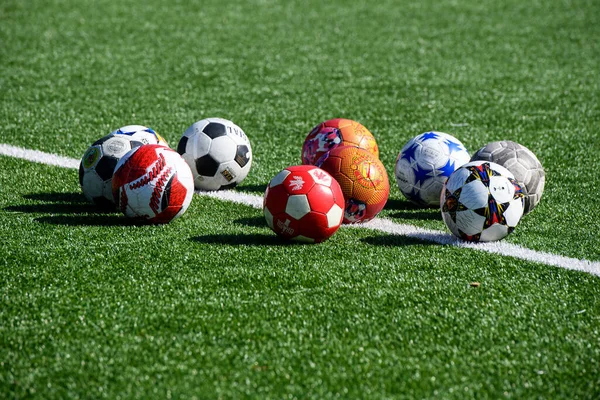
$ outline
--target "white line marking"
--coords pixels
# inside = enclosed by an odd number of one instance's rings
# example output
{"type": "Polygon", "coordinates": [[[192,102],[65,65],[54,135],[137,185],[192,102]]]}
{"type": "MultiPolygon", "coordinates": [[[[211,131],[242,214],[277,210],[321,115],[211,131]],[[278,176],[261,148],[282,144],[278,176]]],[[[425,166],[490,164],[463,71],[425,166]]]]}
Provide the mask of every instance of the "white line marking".
{"type": "MultiPolygon", "coordinates": [[[[471,243],[461,241],[450,234],[439,231],[421,228],[405,224],[398,224],[388,219],[376,218],[368,223],[344,226],[350,228],[364,228],[402,236],[412,237],[420,240],[429,241],[444,245],[449,245],[483,251],[559,267],[567,269],[581,271],[600,276],[600,262],[572,258],[529,249],[503,241],[484,243],[471,243]]],[[[41,163],[67,168],[78,168],[80,160],[4,144],[0,144],[0,155],[4,155],[41,163]]],[[[221,200],[229,201],[261,209],[263,200],[262,196],[235,191],[206,192],[196,191],[197,194],[221,200]]]]}
{"type": "Polygon", "coordinates": [[[78,168],[79,166],[80,160],[70,158],[35,150],[31,150],[0,143],[0,155],[4,155],[39,163],[67,168],[78,168]]]}

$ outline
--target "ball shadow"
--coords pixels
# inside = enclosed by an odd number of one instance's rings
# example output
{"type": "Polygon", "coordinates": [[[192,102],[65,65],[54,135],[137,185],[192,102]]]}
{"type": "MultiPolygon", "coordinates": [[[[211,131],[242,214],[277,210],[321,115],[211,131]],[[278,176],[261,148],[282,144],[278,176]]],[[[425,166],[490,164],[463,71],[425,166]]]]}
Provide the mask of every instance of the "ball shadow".
{"type": "Polygon", "coordinates": [[[361,241],[365,243],[370,245],[390,247],[420,246],[425,246],[438,245],[430,241],[413,238],[405,236],[397,235],[386,235],[384,236],[372,236],[361,239],[361,241]]]}
{"type": "Polygon", "coordinates": [[[81,192],[76,192],[65,193],[61,192],[48,192],[46,193],[32,193],[23,195],[24,199],[40,202],[36,204],[24,204],[4,207],[4,210],[12,212],[31,213],[62,214],[107,214],[116,213],[115,206],[100,206],[88,202],[81,192]]]}
{"type": "Polygon", "coordinates": [[[390,217],[401,219],[424,220],[437,220],[441,219],[439,211],[439,207],[431,206],[419,205],[406,200],[391,199],[386,203],[385,210],[396,211],[396,212],[390,214],[390,217]]]}
{"type": "Polygon", "coordinates": [[[284,240],[278,236],[269,234],[216,234],[212,235],[205,235],[192,237],[188,240],[194,242],[215,245],[220,245],[237,246],[241,245],[250,246],[286,246],[301,245],[301,243],[284,240]]]}
{"type": "Polygon", "coordinates": [[[80,192],[71,192],[67,193],[61,192],[47,192],[45,193],[32,193],[23,195],[23,198],[36,201],[48,202],[67,203],[87,203],[85,196],[80,192]]]}
{"type": "Polygon", "coordinates": [[[263,215],[260,216],[252,217],[241,218],[234,220],[234,223],[246,226],[255,227],[267,227],[267,224],[263,215]]]}
{"type": "Polygon", "coordinates": [[[138,226],[149,225],[146,223],[119,215],[114,215],[106,214],[104,215],[97,214],[93,215],[54,215],[35,218],[34,221],[44,224],[72,226],[138,226]]]}

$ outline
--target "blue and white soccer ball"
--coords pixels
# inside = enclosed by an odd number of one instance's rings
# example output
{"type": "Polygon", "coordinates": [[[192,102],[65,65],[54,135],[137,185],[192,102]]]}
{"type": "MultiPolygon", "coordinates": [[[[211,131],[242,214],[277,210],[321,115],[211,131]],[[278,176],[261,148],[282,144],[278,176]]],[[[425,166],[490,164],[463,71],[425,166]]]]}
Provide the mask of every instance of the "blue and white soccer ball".
{"type": "Polygon", "coordinates": [[[129,126],[124,126],[110,133],[116,135],[124,135],[130,137],[132,140],[140,142],[144,144],[159,144],[164,146],[169,147],[169,146],[166,140],[154,130],[151,128],[139,125],[127,125],[129,126]]]}
{"type": "Polygon", "coordinates": [[[395,166],[395,173],[396,181],[400,190],[407,199],[420,205],[439,206],[442,189],[447,178],[458,168],[469,161],[470,156],[465,147],[459,140],[448,134],[440,132],[426,132],[415,137],[408,141],[399,154],[395,166]]]}
{"type": "Polygon", "coordinates": [[[510,171],[498,164],[486,161],[474,161],[466,164],[456,170],[445,183],[440,203],[443,220],[454,235],[464,240],[476,242],[483,241],[493,241],[501,239],[513,231],[523,215],[525,202],[523,189],[510,171]]]}

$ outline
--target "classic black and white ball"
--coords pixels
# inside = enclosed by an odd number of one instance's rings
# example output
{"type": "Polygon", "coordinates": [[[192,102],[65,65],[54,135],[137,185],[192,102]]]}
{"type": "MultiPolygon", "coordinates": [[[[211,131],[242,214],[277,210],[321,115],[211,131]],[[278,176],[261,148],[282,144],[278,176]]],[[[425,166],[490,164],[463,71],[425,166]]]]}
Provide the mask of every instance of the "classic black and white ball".
{"type": "Polygon", "coordinates": [[[210,191],[232,188],[244,180],[248,174],[252,163],[252,151],[249,139],[241,128],[229,120],[218,118],[207,118],[194,123],[184,132],[177,146],[177,151],[186,160],[192,171],[194,178],[194,185],[196,189],[210,191]]]}
{"type": "Polygon", "coordinates": [[[91,202],[103,207],[112,207],[114,203],[111,184],[114,170],[118,162],[126,153],[132,149],[143,145],[144,143],[126,135],[112,133],[94,142],[86,151],[81,160],[79,168],[79,180],[84,196],[91,202]]]}
{"type": "Polygon", "coordinates": [[[483,241],[493,241],[501,239],[512,232],[522,217],[524,204],[522,189],[510,171],[499,165],[492,162],[482,161],[476,161],[465,164],[452,173],[444,185],[441,196],[440,203],[443,220],[454,235],[464,240],[476,242],[483,241]]]}
{"type": "Polygon", "coordinates": [[[534,153],[524,146],[513,141],[497,141],[489,143],[480,149],[472,156],[471,161],[490,161],[498,164],[509,170],[523,189],[525,197],[525,204],[524,215],[533,210],[539,202],[543,193],[545,182],[545,172],[540,162],[534,153]]]}

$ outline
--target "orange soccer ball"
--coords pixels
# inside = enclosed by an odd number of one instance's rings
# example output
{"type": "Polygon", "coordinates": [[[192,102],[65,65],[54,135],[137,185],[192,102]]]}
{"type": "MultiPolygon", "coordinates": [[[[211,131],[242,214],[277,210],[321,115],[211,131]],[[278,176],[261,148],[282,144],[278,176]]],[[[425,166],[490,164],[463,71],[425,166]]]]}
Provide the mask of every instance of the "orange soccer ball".
{"type": "Polygon", "coordinates": [[[313,128],[306,138],[303,145],[302,152],[302,163],[306,165],[316,165],[319,159],[327,153],[337,147],[346,145],[358,147],[366,150],[371,153],[377,158],[379,157],[379,150],[374,136],[361,124],[353,120],[337,118],[325,121],[313,128]]]}
{"type": "Polygon", "coordinates": [[[341,186],[345,201],[345,206],[343,223],[348,224],[368,221],[375,217],[384,207],[388,199],[390,187],[387,173],[383,164],[377,157],[368,151],[357,147],[349,146],[343,146],[335,148],[321,158],[317,165],[333,176],[341,186]]]}

